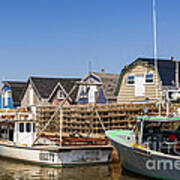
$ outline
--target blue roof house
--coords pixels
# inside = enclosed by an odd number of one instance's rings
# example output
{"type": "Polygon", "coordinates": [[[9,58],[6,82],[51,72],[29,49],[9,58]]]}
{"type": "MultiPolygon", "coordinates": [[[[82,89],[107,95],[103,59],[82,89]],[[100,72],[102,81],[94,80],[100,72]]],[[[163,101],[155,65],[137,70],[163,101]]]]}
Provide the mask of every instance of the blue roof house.
{"type": "Polygon", "coordinates": [[[26,84],[25,82],[9,81],[3,81],[3,83],[1,89],[0,104],[0,108],[3,109],[5,108],[10,109],[15,109],[21,105],[21,98],[23,90],[26,84]]]}

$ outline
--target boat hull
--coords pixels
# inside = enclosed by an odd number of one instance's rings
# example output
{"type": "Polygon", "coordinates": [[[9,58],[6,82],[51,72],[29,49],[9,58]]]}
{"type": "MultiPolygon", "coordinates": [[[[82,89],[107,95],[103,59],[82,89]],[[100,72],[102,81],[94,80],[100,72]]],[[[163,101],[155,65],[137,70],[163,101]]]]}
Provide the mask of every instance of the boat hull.
{"type": "Polygon", "coordinates": [[[32,148],[23,146],[19,146],[4,144],[0,144],[0,156],[3,157],[11,159],[15,159],[21,161],[28,162],[28,163],[40,165],[54,167],[61,167],[77,165],[91,164],[102,163],[108,163],[111,161],[112,157],[112,147],[110,146],[100,146],[70,147],[56,148],[42,147],[44,146],[38,147],[34,147],[32,148]]]}
{"type": "MultiPolygon", "coordinates": [[[[171,180],[179,180],[180,178],[180,170],[176,169],[173,167],[172,169],[164,168],[165,167],[162,163],[159,167],[156,163],[158,162],[170,162],[170,160],[172,164],[175,164],[177,160],[178,159],[173,158],[163,157],[158,155],[148,154],[147,151],[144,151],[140,149],[135,149],[131,147],[125,145],[112,140],[112,143],[118,152],[118,153],[120,156],[120,162],[123,168],[124,168],[135,173],[140,174],[146,176],[152,177],[160,179],[171,180]],[[151,162],[155,162],[155,163],[153,163],[151,162]],[[146,163],[149,162],[150,162],[150,163],[146,163]]],[[[170,167],[169,164],[165,164],[168,166],[166,167],[170,167]]]]}

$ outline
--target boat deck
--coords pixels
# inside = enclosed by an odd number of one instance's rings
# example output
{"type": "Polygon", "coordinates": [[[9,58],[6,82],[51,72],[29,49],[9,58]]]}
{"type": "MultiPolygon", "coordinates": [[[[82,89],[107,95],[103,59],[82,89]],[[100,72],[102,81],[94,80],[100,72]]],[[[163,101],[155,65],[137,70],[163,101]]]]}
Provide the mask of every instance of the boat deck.
{"type": "Polygon", "coordinates": [[[54,151],[58,151],[58,152],[62,150],[74,150],[91,149],[112,149],[112,146],[110,145],[91,145],[71,146],[73,145],[68,146],[64,146],[60,147],[57,145],[35,145],[31,147],[26,145],[27,144],[17,144],[11,141],[5,140],[0,140],[0,147],[1,145],[14,147],[18,148],[22,148],[38,150],[43,150],[54,151]]]}

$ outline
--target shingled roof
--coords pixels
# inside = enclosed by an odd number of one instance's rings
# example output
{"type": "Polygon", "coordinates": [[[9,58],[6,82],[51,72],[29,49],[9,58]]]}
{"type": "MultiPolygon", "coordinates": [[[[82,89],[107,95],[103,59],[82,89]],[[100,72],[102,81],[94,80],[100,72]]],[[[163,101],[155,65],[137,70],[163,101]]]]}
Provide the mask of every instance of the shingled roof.
{"type": "MultiPolygon", "coordinates": [[[[61,84],[66,92],[66,93],[70,93],[69,92],[77,81],[78,81],[82,80],[78,78],[54,78],[36,77],[30,77],[27,84],[27,87],[30,81],[33,83],[34,88],[36,92],[40,97],[41,98],[48,99],[51,94],[59,82],[61,84]]],[[[77,89],[72,93],[71,98],[74,102],[76,96],[77,90],[77,89]]],[[[23,90],[26,91],[26,90],[27,89],[23,90]]]]}
{"type": "Polygon", "coordinates": [[[98,76],[103,84],[103,88],[105,95],[107,99],[116,99],[116,97],[114,96],[117,86],[119,78],[120,75],[118,74],[107,73],[103,73],[93,72],[94,75],[98,76]]]}
{"type": "MultiPolygon", "coordinates": [[[[175,81],[176,65],[176,61],[172,60],[158,59],[158,70],[162,83],[163,86],[174,86],[175,81]]],[[[135,61],[140,61],[145,62],[153,66],[154,66],[154,59],[146,58],[140,58],[135,61]]],[[[179,74],[179,83],[180,81],[180,72],[179,74]]],[[[180,71],[180,65],[179,67],[179,73],[180,71]]]]}
{"type": "MultiPolygon", "coordinates": [[[[160,78],[162,82],[162,86],[175,86],[175,82],[176,80],[175,76],[176,72],[176,61],[172,60],[164,59],[158,59],[157,61],[158,67],[158,71],[160,78]]],[[[127,70],[128,69],[135,65],[135,64],[140,62],[143,63],[150,65],[154,67],[154,59],[152,58],[139,58],[137,59],[129,65],[124,68],[121,72],[120,77],[118,84],[118,89],[117,87],[116,96],[119,90],[122,79],[122,78],[124,74],[127,70]]],[[[180,82],[180,72],[179,74],[179,84],[180,82]]],[[[180,71],[180,65],[179,67],[179,73],[180,71]]]]}
{"type": "Polygon", "coordinates": [[[19,106],[21,103],[21,97],[26,84],[26,82],[14,81],[3,81],[4,86],[6,85],[11,89],[12,95],[12,99],[13,103],[15,106],[19,106]]]}

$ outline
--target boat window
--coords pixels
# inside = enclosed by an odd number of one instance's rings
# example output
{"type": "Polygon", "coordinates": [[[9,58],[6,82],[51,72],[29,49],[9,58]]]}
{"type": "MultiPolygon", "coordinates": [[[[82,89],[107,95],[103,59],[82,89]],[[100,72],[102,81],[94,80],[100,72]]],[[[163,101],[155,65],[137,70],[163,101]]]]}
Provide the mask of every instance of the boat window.
{"type": "Polygon", "coordinates": [[[19,126],[19,132],[24,132],[24,123],[20,123],[19,126]]]}
{"type": "Polygon", "coordinates": [[[26,123],[26,132],[31,132],[31,123],[26,123]]]}
{"type": "Polygon", "coordinates": [[[34,122],[33,125],[33,132],[36,132],[36,126],[34,122]]]}

